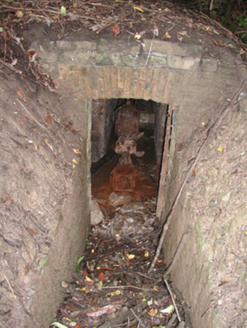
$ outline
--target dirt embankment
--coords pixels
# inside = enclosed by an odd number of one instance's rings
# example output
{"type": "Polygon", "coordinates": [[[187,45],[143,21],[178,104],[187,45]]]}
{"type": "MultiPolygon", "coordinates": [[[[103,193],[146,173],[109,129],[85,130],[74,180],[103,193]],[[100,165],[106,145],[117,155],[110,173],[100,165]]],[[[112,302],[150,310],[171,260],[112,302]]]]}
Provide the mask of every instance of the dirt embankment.
{"type": "MultiPolygon", "coordinates": [[[[59,99],[58,95],[28,81],[8,70],[4,70],[1,75],[0,92],[0,144],[1,150],[0,173],[0,300],[0,307],[1,327],[16,327],[17,322],[20,327],[25,327],[26,318],[34,315],[32,308],[33,296],[40,281],[47,263],[50,249],[63,248],[59,244],[59,227],[65,224],[69,225],[68,218],[64,216],[67,200],[73,196],[74,188],[73,184],[74,176],[80,176],[80,168],[83,164],[83,153],[87,147],[83,132],[78,130],[79,121],[73,112],[77,106],[68,106],[68,98],[59,99]]],[[[49,279],[58,283],[59,274],[55,269],[49,279]]],[[[45,298],[41,292],[37,308],[42,308],[45,298]]],[[[83,242],[75,247],[82,249],[83,242]]],[[[69,244],[70,237],[68,237],[68,248],[73,253],[69,244]]],[[[66,276],[68,268],[65,269],[62,275],[66,276]]],[[[75,209],[71,208],[71,213],[76,213],[75,209]]],[[[74,206],[72,201],[70,207],[74,206]]],[[[78,182],[82,182],[81,177],[78,182]]]]}

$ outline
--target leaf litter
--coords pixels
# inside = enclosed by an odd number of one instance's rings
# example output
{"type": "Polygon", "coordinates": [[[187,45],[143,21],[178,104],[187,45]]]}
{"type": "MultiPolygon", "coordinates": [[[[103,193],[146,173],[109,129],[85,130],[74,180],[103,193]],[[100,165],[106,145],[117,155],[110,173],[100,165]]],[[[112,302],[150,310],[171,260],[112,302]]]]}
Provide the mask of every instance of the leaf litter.
{"type": "MultiPolygon", "coordinates": [[[[114,213],[114,218],[107,219],[100,225],[93,228],[89,236],[83,256],[78,259],[77,268],[70,283],[65,282],[62,284],[64,291],[64,302],[60,305],[55,322],[60,323],[66,327],[88,328],[98,327],[102,328],[113,327],[177,327],[180,321],[185,322],[185,305],[179,294],[172,289],[172,297],[168,291],[163,276],[165,264],[163,258],[158,259],[152,273],[148,274],[148,270],[151,261],[154,256],[161,230],[161,224],[155,216],[156,198],[153,197],[145,202],[142,210],[146,217],[145,229],[140,230],[138,225],[132,225],[132,233],[124,233],[118,225],[123,218],[121,210],[114,213]],[[174,301],[179,315],[175,314],[174,301]]],[[[186,323],[188,328],[190,323],[186,323]]],[[[130,217],[131,213],[127,211],[130,217]]],[[[130,207],[129,203],[126,208],[130,207]]]]}

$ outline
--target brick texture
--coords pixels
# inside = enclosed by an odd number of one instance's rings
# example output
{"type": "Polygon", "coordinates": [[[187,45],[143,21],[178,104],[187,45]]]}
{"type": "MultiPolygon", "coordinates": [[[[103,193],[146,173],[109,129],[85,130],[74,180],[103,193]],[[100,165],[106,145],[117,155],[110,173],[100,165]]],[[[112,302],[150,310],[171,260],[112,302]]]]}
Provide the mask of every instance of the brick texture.
{"type": "Polygon", "coordinates": [[[167,70],[161,70],[157,68],[151,68],[111,67],[82,67],[73,64],[72,66],[60,65],[58,69],[59,76],[56,80],[56,84],[60,90],[67,93],[69,92],[75,94],[77,99],[99,99],[122,98],[151,99],[158,102],[169,101],[169,93],[171,82],[173,78],[173,74],[167,70]]]}

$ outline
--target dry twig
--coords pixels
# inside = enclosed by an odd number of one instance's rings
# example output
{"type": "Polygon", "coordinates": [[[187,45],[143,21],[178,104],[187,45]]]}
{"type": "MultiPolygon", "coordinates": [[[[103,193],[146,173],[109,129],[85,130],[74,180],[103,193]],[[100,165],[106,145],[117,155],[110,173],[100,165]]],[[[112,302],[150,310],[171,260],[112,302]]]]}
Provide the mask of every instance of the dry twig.
{"type": "Polygon", "coordinates": [[[178,313],[178,309],[177,307],[174,299],[173,294],[168,283],[166,279],[164,277],[164,282],[167,288],[169,293],[174,307],[177,315],[178,321],[181,322],[181,318],[179,312],[178,313]]]}
{"type": "Polygon", "coordinates": [[[38,121],[27,109],[22,102],[18,99],[16,99],[20,104],[22,107],[29,115],[39,126],[46,130],[48,129],[40,123],[38,121]]]}

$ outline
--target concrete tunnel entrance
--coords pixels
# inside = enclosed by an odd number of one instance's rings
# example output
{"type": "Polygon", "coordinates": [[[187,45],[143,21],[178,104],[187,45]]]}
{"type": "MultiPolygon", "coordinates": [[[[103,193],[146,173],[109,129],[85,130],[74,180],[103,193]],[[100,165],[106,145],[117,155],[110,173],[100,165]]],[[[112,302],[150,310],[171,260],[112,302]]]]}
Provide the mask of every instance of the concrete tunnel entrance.
{"type": "MultiPolygon", "coordinates": [[[[29,321],[46,328],[61,298],[60,282],[72,272],[84,246],[89,227],[91,188],[91,157],[93,164],[105,156],[109,138],[107,124],[115,108],[121,105],[121,101],[129,99],[152,103],[152,116],[162,112],[158,106],[164,106],[164,112],[172,108],[175,114],[172,130],[166,185],[162,187],[163,195],[159,195],[161,220],[166,221],[181,187],[185,181],[184,188],[178,199],[163,246],[167,265],[174,263],[171,272],[173,282],[181,292],[190,309],[193,327],[222,327],[221,322],[234,322],[237,312],[244,308],[243,283],[240,272],[241,264],[235,268],[232,257],[232,241],[235,235],[232,229],[237,227],[239,232],[244,230],[241,206],[231,215],[227,207],[234,208],[234,199],[244,191],[243,186],[234,193],[229,191],[238,175],[227,172],[236,172],[232,166],[235,160],[244,160],[242,145],[245,128],[237,129],[245,120],[237,111],[221,124],[216,138],[210,134],[214,125],[237,92],[242,72],[235,63],[241,67],[241,60],[228,49],[214,46],[213,57],[202,45],[146,39],[142,58],[136,41],[97,38],[86,40],[82,38],[52,41],[43,37],[33,41],[32,49],[40,50],[44,67],[54,78],[59,95],[55,102],[59,107],[52,117],[57,132],[56,139],[61,138],[59,168],[56,156],[49,156],[51,150],[43,140],[48,140],[51,145],[56,144],[52,130],[49,136],[43,135],[37,143],[44,146],[44,155],[53,166],[56,173],[60,168],[60,175],[53,174],[54,179],[63,176],[64,189],[58,197],[55,189],[46,184],[40,195],[49,195],[49,199],[43,198],[44,208],[51,197],[57,206],[52,213],[45,216],[45,225],[50,227],[41,233],[48,242],[45,249],[38,250],[36,256],[38,269],[25,278],[34,291],[25,302],[27,308],[20,307],[23,319],[22,328],[29,321]],[[241,302],[227,299],[228,281],[234,281],[241,302]],[[104,124],[92,124],[93,114],[103,117],[104,124]],[[62,120],[67,117],[77,132],[69,131],[62,120]],[[196,158],[197,164],[188,179],[188,173],[196,158]],[[200,161],[197,155],[205,141],[200,161]],[[104,108],[103,112],[95,110],[97,106],[104,108]],[[75,245],[75,239],[81,246],[81,250],[75,245]],[[229,262],[236,270],[230,270],[229,262]],[[233,150],[237,148],[240,158],[233,150]],[[80,154],[75,154],[73,150],[79,150],[80,154]],[[67,158],[63,159],[61,154],[66,154],[67,158]],[[65,242],[68,248],[62,248],[65,242]]],[[[23,192],[23,204],[41,220],[40,211],[32,207],[32,191],[29,197],[23,192]]],[[[155,141],[162,142],[154,133],[162,131],[158,126],[161,120],[158,119],[151,124],[155,141]]],[[[160,147],[156,144],[156,163],[161,161],[160,147]]],[[[44,122],[41,111],[32,115],[44,122]]],[[[19,304],[16,300],[15,308],[19,309],[19,304]]],[[[44,133],[53,129],[48,126],[44,133]]],[[[26,286],[21,290],[26,295],[26,286]]],[[[245,183],[243,178],[238,184],[245,183]]],[[[25,185],[19,190],[25,190],[25,185]]]]}

